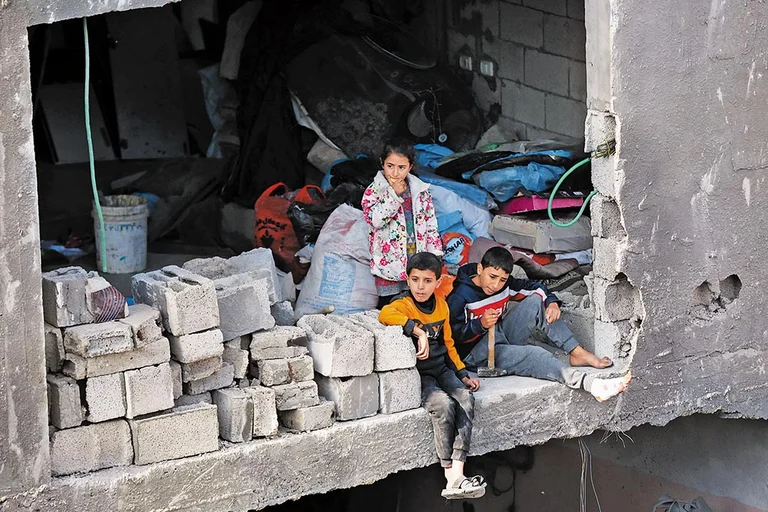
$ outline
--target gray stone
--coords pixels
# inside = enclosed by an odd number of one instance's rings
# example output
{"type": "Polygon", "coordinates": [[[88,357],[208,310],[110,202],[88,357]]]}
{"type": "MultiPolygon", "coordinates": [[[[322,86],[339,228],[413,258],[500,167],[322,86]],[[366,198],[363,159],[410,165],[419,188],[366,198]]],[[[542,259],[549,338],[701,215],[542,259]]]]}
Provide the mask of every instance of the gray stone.
{"type": "Polygon", "coordinates": [[[218,438],[219,430],[216,406],[207,404],[197,404],[182,407],[170,412],[130,421],[134,450],[134,463],[140,465],[191,456],[218,450],[219,446],[218,438]]]}
{"type": "Polygon", "coordinates": [[[145,346],[131,351],[90,358],[84,358],[74,354],[67,354],[63,366],[62,372],[67,375],[78,380],[105,375],[162,363],[170,361],[170,347],[167,338],[162,338],[145,346]]]}
{"type": "Polygon", "coordinates": [[[277,326],[291,326],[295,325],[293,304],[289,301],[280,301],[282,302],[277,302],[271,306],[271,314],[274,319],[277,326]]]}
{"type": "Polygon", "coordinates": [[[397,370],[389,372],[383,372],[378,374],[379,380],[379,397],[380,403],[379,412],[383,414],[390,414],[420,407],[421,403],[421,380],[418,370],[414,369],[397,370]]]}
{"type": "Polygon", "coordinates": [[[252,352],[269,348],[283,348],[289,345],[306,346],[307,340],[307,334],[301,327],[282,326],[278,326],[271,330],[263,332],[256,332],[251,335],[250,349],[252,352]]]}
{"type": "Polygon", "coordinates": [[[378,321],[378,310],[368,313],[350,315],[350,319],[374,333],[374,368],[375,372],[389,371],[397,369],[413,368],[416,364],[416,348],[411,338],[404,335],[402,327],[398,326],[385,326],[378,321]]]}
{"type": "Polygon", "coordinates": [[[192,363],[222,356],[224,349],[222,332],[218,329],[211,329],[211,330],[179,336],[169,336],[171,351],[174,358],[181,363],[192,363]]]}
{"type": "Polygon", "coordinates": [[[74,473],[87,472],[118,466],[126,466],[131,464],[133,460],[133,452],[130,427],[124,419],[105,422],[57,431],[51,435],[50,449],[51,453],[51,471],[54,476],[60,476],[74,473]]]}
{"type": "Polygon", "coordinates": [[[169,363],[164,363],[157,366],[152,366],[125,372],[126,410],[126,417],[133,418],[138,416],[172,408],[174,404],[173,381],[172,372],[169,363]]]}
{"type": "Polygon", "coordinates": [[[567,58],[543,53],[533,50],[527,50],[525,53],[525,83],[529,86],[541,90],[564,96],[568,96],[568,77],[569,61],[567,58]]]}
{"type": "Polygon", "coordinates": [[[261,360],[257,362],[257,377],[262,385],[270,387],[287,383],[291,381],[291,375],[287,359],[271,359],[269,360],[261,360]]]}
{"type": "Polygon", "coordinates": [[[50,374],[46,377],[47,381],[48,401],[49,417],[50,423],[60,429],[65,429],[77,426],[81,424],[84,418],[84,413],[81,401],[80,389],[76,381],[63,375],[56,375],[50,374]]]}
{"type": "Polygon", "coordinates": [[[162,323],[160,311],[146,304],[136,304],[128,307],[129,311],[129,315],[125,318],[118,321],[131,327],[134,343],[136,347],[142,347],[163,337],[162,332],[162,323]]]}
{"type": "Polygon", "coordinates": [[[237,387],[212,391],[213,404],[217,405],[220,437],[231,442],[243,442],[251,440],[253,436],[254,405],[248,393],[237,387]]]}
{"type": "Polygon", "coordinates": [[[134,347],[133,336],[130,326],[121,323],[117,321],[111,321],[102,323],[81,325],[65,328],[64,333],[64,345],[66,353],[71,353],[88,358],[131,351],[134,347]]]}
{"type": "Polygon", "coordinates": [[[169,266],[153,272],[133,275],[132,288],[134,299],[139,302],[153,306],[160,310],[165,330],[176,336],[198,332],[218,327],[219,323],[219,314],[214,283],[209,279],[197,275],[176,266],[169,266]]]}
{"type": "Polygon", "coordinates": [[[228,363],[224,363],[220,369],[210,376],[202,379],[190,381],[185,384],[184,389],[185,394],[198,394],[219,389],[228,387],[232,385],[234,380],[234,366],[228,363]]]}
{"type": "Polygon", "coordinates": [[[213,401],[211,392],[205,392],[200,394],[192,395],[183,394],[175,400],[174,407],[180,407],[197,404],[213,404],[213,401]]]}
{"type": "Polygon", "coordinates": [[[334,403],[322,399],[318,405],[279,412],[280,422],[287,428],[294,431],[307,432],[321,429],[329,427],[334,423],[334,403]]]}
{"type": "Polygon", "coordinates": [[[217,371],[221,369],[223,361],[219,355],[208,359],[191,363],[182,363],[182,381],[186,383],[191,381],[203,379],[212,375],[217,371]]]}
{"type": "Polygon", "coordinates": [[[173,394],[174,400],[178,399],[183,393],[182,387],[183,383],[182,378],[182,370],[181,366],[178,362],[171,360],[169,363],[171,371],[173,386],[173,394]]]}
{"type": "Polygon", "coordinates": [[[276,395],[274,389],[261,386],[245,387],[243,390],[250,398],[253,404],[253,437],[265,437],[274,435],[278,433],[278,419],[276,405],[276,395]]]}
{"type": "Polygon", "coordinates": [[[313,359],[307,355],[303,355],[298,357],[290,358],[287,361],[291,380],[297,382],[311,380],[314,378],[314,368],[313,359]]]}
{"type": "Polygon", "coordinates": [[[317,405],[319,401],[317,384],[313,381],[305,381],[303,382],[293,383],[271,387],[275,393],[276,407],[278,411],[292,410],[302,407],[307,407],[317,405]]]}
{"type": "Polygon", "coordinates": [[[224,349],[222,358],[224,362],[232,364],[234,368],[234,377],[237,379],[242,379],[246,377],[248,371],[249,361],[249,353],[247,349],[245,351],[242,347],[241,338],[239,337],[224,344],[224,349]]]}
{"type": "Polygon", "coordinates": [[[44,324],[45,348],[46,367],[50,373],[57,373],[61,371],[65,354],[63,339],[62,329],[47,323],[44,324]]]}
{"type": "Polygon", "coordinates": [[[339,317],[335,320],[322,315],[309,315],[302,317],[296,324],[308,333],[308,348],[315,365],[315,371],[328,377],[342,377],[367,375],[373,372],[374,362],[374,338],[371,332],[339,317]]]}
{"type": "Polygon", "coordinates": [[[122,373],[118,373],[97,377],[93,377],[86,380],[86,400],[88,411],[87,421],[94,423],[119,418],[125,416],[126,412],[126,394],[124,377],[122,373]]]}
{"type": "Polygon", "coordinates": [[[220,327],[225,339],[230,339],[253,332],[267,330],[275,326],[275,321],[270,312],[269,287],[271,281],[269,277],[261,277],[255,272],[249,272],[215,280],[215,284],[218,302],[220,318],[220,327]]]}
{"type": "Polygon", "coordinates": [[[317,374],[316,379],[319,394],[335,404],[336,419],[340,421],[354,420],[375,415],[380,408],[379,393],[379,375],[374,373],[366,376],[346,378],[330,378],[317,374]]]}
{"type": "Polygon", "coordinates": [[[308,353],[308,349],[306,347],[298,346],[291,346],[287,347],[280,347],[256,349],[252,350],[251,355],[252,360],[257,361],[275,359],[283,359],[299,357],[308,353]]]}

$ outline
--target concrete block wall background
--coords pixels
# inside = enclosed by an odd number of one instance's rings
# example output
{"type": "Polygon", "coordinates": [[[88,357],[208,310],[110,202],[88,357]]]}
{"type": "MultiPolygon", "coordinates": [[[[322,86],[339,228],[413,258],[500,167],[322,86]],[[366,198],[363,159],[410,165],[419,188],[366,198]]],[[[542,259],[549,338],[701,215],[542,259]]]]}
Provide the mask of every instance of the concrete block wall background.
{"type": "Polygon", "coordinates": [[[583,139],[586,114],[586,37],[584,0],[451,0],[447,15],[447,58],[450,65],[459,71],[459,56],[471,56],[473,63],[473,72],[458,71],[469,79],[479,107],[494,121],[498,118],[504,127],[515,132],[520,139],[556,138],[561,139],[583,139]],[[480,72],[480,59],[490,59],[495,65],[496,77],[483,76],[480,72]]]}

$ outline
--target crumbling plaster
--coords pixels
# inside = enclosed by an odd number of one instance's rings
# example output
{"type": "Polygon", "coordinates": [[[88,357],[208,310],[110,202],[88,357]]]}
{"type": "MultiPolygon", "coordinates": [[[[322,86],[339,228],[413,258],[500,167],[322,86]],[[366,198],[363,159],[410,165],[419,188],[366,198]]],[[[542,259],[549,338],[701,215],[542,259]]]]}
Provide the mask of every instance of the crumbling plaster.
{"type": "MultiPolygon", "coordinates": [[[[763,198],[767,122],[762,114],[767,89],[762,86],[768,36],[756,2],[729,4],[715,0],[710,7],[691,0],[655,2],[653,7],[623,0],[586,0],[588,32],[605,38],[587,38],[590,109],[616,115],[618,149],[605,169],[610,175],[597,187],[606,198],[615,199],[626,237],[609,238],[603,253],[613,268],[638,289],[645,312],[631,364],[636,378],[626,395],[603,406],[558,384],[502,379],[488,382],[479,396],[473,454],[559,438],[585,435],[600,427],[623,429],[643,423],[663,424],[678,416],[721,409],[754,417],[768,418],[765,372],[765,339],[768,329],[761,286],[763,198]],[[743,284],[739,298],[705,315],[692,314],[694,289],[709,280],[716,293],[720,280],[737,273],[743,284]],[[609,74],[596,76],[601,58],[610,58],[609,74]]],[[[4,0],[0,5],[0,68],[4,86],[0,101],[0,294],[0,459],[0,502],[5,510],[237,510],[262,507],[311,493],[368,483],[391,473],[435,462],[427,415],[422,409],[344,424],[308,434],[253,442],[197,457],[147,466],[108,470],[89,475],[50,480],[45,394],[36,181],[31,129],[31,102],[26,26],[110,11],[161,5],[163,1],[45,2],[4,0]]]]}

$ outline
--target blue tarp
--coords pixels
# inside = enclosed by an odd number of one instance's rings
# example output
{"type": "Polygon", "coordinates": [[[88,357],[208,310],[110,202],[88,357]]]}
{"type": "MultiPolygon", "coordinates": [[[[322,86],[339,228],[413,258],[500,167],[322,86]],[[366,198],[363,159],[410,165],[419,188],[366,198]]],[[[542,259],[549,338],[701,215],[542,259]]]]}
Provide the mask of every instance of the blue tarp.
{"type": "Polygon", "coordinates": [[[420,167],[418,177],[425,182],[433,185],[437,185],[452,191],[462,197],[471,201],[481,208],[488,210],[498,207],[497,206],[488,192],[475,185],[456,181],[433,173],[428,168],[420,167]]]}
{"type": "Polygon", "coordinates": [[[413,146],[417,153],[416,162],[422,167],[428,167],[434,169],[438,167],[444,157],[451,155],[454,153],[451,149],[435,144],[417,144],[413,146]]]}
{"type": "Polygon", "coordinates": [[[532,192],[543,192],[553,188],[559,178],[565,173],[566,169],[560,166],[546,165],[531,162],[524,166],[516,166],[498,170],[481,172],[474,178],[481,187],[491,193],[495,199],[501,202],[507,201],[516,195],[520,189],[524,188],[532,192]]]}

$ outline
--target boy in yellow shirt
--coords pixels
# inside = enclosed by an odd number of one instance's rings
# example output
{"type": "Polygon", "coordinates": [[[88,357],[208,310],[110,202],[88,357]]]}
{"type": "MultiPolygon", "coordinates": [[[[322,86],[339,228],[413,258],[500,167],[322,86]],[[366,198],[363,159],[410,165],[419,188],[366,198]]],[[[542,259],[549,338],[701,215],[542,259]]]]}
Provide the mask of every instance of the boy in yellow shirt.
{"type": "Polygon", "coordinates": [[[379,321],[386,325],[402,325],[405,334],[417,339],[417,368],[420,372],[422,384],[422,399],[432,421],[437,453],[448,483],[441,496],[450,499],[480,498],[485,494],[486,483],[480,475],[468,478],[464,475],[464,465],[470,444],[474,412],[474,397],[472,392],[479,388],[479,380],[470,377],[454,346],[450,325],[450,313],[446,300],[433,294],[440,282],[442,265],[438,257],[430,253],[422,252],[416,254],[409,259],[406,270],[409,293],[384,307],[379,316],[379,321]]]}

